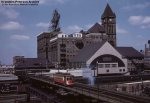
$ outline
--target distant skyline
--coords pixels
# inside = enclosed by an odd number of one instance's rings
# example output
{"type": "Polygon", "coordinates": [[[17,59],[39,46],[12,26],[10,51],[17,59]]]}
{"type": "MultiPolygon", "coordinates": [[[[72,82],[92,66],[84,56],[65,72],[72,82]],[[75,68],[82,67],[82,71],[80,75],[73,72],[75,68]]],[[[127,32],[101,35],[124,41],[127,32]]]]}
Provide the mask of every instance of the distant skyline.
{"type": "Polygon", "coordinates": [[[48,32],[48,29],[52,15],[54,9],[57,9],[61,16],[60,19],[60,23],[61,31],[68,34],[78,32],[83,29],[84,30],[88,30],[91,26],[97,22],[101,23],[101,16],[108,2],[114,13],[116,13],[117,27],[117,46],[124,46],[133,47],[138,50],[144,49],[144,45],[150,38],[150,11],[149,13],[150,5],[150,0],[38,0],[41,2],[36,6],[2,6],[0,3],[0,56],[0,60],[2,64],[12,64],[12,60],[13,56],[24,56],[30,58],[37,57],[37,35],[43,32],[48,32]]]}

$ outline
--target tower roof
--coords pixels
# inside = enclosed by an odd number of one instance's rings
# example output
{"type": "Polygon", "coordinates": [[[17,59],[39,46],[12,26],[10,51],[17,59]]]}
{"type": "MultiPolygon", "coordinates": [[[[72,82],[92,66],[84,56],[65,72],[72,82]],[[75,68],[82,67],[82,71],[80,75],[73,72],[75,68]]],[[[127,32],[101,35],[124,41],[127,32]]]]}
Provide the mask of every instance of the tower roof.
{"type": "Polygon", "coordinates": [[[106,17],[116,17],[115,13],[114,13],[108,3],[107,4],[107,5],[101,17],[102,19],[106,17]]]}

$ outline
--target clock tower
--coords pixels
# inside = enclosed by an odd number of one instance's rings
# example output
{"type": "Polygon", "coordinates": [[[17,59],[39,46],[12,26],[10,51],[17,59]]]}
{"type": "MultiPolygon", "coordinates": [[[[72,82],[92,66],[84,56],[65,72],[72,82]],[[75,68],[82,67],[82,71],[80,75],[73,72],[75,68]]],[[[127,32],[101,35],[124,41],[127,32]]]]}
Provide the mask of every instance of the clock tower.
{"type": "Polygon", "coordinates": [[[115,14],[110,7],[108,3],[101,17],[102,24],[108,37],[108,39],[107,39],[112,46],[116,47],[116,15],[115,14]]]}

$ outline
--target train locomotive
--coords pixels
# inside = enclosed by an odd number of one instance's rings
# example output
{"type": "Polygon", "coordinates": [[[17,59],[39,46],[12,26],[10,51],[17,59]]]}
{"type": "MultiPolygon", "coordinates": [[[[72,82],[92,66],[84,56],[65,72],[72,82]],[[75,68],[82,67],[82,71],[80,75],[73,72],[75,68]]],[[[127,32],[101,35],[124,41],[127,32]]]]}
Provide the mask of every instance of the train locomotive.
{"type": "Polygon", "coordinates": [[[61,84],[67,86],[72,86],[73,84],[73,76],[71,74],[67,73],[56,73],[54,74],[53,75],[53,81],[58,84],[61,84]]]}

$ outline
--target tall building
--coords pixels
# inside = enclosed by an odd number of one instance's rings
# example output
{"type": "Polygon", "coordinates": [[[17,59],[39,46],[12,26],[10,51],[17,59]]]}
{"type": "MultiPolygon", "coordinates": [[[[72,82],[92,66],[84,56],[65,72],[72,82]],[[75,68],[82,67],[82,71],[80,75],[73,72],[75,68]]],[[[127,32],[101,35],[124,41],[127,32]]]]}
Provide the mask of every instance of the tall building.
{"type": "MultiPolygon", "coordinates": [[[[90,28],[86,31],[82,31],[78,33],[75,33],[68,35],[61,32],[60,33],[60,29],[57,30],[57,25],[56,26],[54,21],[53,23],[56,28],[51,32],[44,32],[40,34],[37,38],[38,45],[37,48],[38,58],[46,59],[49,67],[57,68],[61,69],[78,68],[89,68],[94,70],[97,75],[107,75],[118,74],[116,75],[125,74],[137,74],[141,72],[143,68],[143,55],[133,48],[131,47],[117,47],[116,38],[116,16],[109,5],[110,4],[107,4],[101,17],[101,23],[102,24],[96,23],[90,28]]],[[[61,15],[58,15],[58,19],[60,16],[61,15]]],[[[58,24],[59,19],[57,21],[58,24]]],[[[57,14],[59,14],[58,11],[57,14]]]]}
{"type": "MultiPolygon", "coordinates": [[[[78,53],[83,48],[87,45],[92,43],[105,41],[109,41],[109,42],[112,46],[116,46],[116,17],[109,5],[108,3],[104,11],[104,12],[101,17],[102,24],[96,23],[90,28],[86,31],[82,31],[78,33],[75,33],[68,35],[56,30],[57,31],[53,30],[52,32],[44,32],[40,34],[37,38],[37,52],[38,58],[47,59],[47,62],[48,66],[53,67],[65,68],[69,68],[70,66],[69,64],[70,60],[74,58],[78,53]]],[[[60,19],[56,20],[59,21],[59,20],[60,19]]],[[[57,14],[59,14],[58,12],[57,14]]],[[[54,22],[53,24],[55,24],[54,22]]]]}
{"type": "MultiPolygon", "coordinates": [[[[47,70],[50,68],[60,69],[87,68],[93,72],[94,71],[93,75],[97,76],[100,75],[113,75],[134,74],[138,74],[142,72],[140,71],[143,71],[144,56],[135,49],[132,47],[117,47],[116,38],[116,16],[109,5],[110,4],[107,4],[101,17],[101,24],[97,23],[96,23],[90,28],[86,31],[80,30],[82,31],[70,34],[64,34],[61,30],[59,26],[59,23],[60,15],[57,10],[54,10],[53,17],[51,21],[51,32],[44,32],[38,35],[37,38],[37,54],[38,58],[24,58],[24,56],[18,56],[14,57],[14,64],[16,73],[23,75],[25,74],[26,70],[27,69],[31,69],[29,72],[33,69],[37,71],[37,69],[41,69],[43,68],[47,70]],[[20,73],[20,69],[25,71],[20,73]]],[[[145,46],[145,55],[150,56],[150,49],[145,46]]],[[[149,46],[150,45],[150,41],[148,41],[149,46]]]]}
{"type": "MultiPolygon", "coordinates": [[[[52,33],[44,33],[40,34],[37,38],[38,46],[37,52],[38,50],[38,58],[46,59],[47,57],[48,61],[48,65],[51,67],[59,67],[64,68],[68,67],[69,69],[69,64],[70,60],[74,58],[81,49],[86,45],[90,44],[94,42],[102,42],[103,40],[107,40],[107,35],[104,33],[88,33],[84,34],[80,33],[74,33],[69,35],[58,32],[57,31],[57,35],[53,35],[52,33]],[[47,35],[49,36],[44,36],[47,35]]],[[[91,31],[93,30],[88,30],[91,31]]]]}
{"type": "Polygon", "coordinates": [[[108,40],[109,42],[112,46],[116,46],[116,15],[115,14],[110,7],[108,3],[101,17],[102,23],[102,24],[104,27],[105,31],[108,36],[108,40]]]}
{"type": "Polygon", "coordinates": [[[150,40],[148,40],[148,47],[146,43],[145,45],[144,56],[144,64],[145,70],[148,70],[149,72],[150,68],[150,40]]]}
{"type": "MultiPolygon", "coordinates": [[[[133,48],[131,47],[117,47],[116,38],[116,15],[112,10],[108,3],[101,16],[101,24],[97,23],[96,23],[90,28],[86,31],[82,31],[78,33],[74,33],[69,35],[63,33],[58,30],[55,30],[55,29],[51,32],[45,32],[40,34],[37,38],[38,46],[37,48],[38,58],[46,59],[49,67],[57,68],[61,69],[70,68],[100,68],[98,74],[126,74],[124,73],[136,74],[142,71],[143,65],[143,55],[141,54],[133,48]],[[105,67],[97,67],[97,65],[102,65],[105,67]]],[[[57,14],[59,14],[58,11],[57,14]]]]}
{"type": "Polygon", "coordinates": [[[146,57],[150,57],[150,40],[148,40],[148,48],[146,43],[145,45],[145,55],[146,57]]]}

